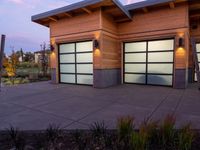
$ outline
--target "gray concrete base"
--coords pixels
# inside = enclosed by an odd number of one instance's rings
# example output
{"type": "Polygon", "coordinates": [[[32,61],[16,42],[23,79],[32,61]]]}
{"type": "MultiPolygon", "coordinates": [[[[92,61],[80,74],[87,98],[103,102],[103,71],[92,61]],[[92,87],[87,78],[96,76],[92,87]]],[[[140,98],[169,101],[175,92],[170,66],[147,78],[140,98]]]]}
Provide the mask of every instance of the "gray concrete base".
{"type": "Polygon", "coordinates": [[[121,69],[105,69],[99,70],[101,69],[97,69],[95,70],[94,71],[94,87],[97,88],[103,88],[112,86],[121,84],[121,69]]]}
{"type": "Polygon", "coordinates": [[[55,68],[51,68],[51,82],[54,84],[56,84],[56,69],[55,68]]]}
{"type": "Polygon", "coordinates": [[[187,86],[188,84],[187,77],[188,79],[187,74],[187,70],[185,69],[176,69],[174,75],[174,88],[179,89],[185,89],[187,86]]]}

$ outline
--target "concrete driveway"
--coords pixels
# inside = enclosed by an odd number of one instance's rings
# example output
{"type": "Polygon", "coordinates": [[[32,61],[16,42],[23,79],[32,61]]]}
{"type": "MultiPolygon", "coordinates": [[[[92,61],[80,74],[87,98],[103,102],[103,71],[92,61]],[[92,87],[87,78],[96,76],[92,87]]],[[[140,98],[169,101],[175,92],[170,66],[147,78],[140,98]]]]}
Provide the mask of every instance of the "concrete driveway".
{"type": "Polygon", "coordinates": [[[135,85],[121,85],[114,87],[103,89],[95,89],[89,86],[69,85],[54,85],[47,82],[41,82],[39,83],[28,84],[12,87],[3,87],[2,92],[0,92],[0,129],[2,130],[9,127],[11,125],[24,130],[38,130],[45,129],[50,124],[57,124],[66,129],[87,129],[90,124],[96,121],[104,121],[109,128],[115,128],[117,119],[122,116],[134,116],[136,125],[138,125],[146,118],[150,118],[154,120],[162,119],[165,115],[173,113],[177,116],[177,127],[179,127],[185,123],[192,122],[193,128],[200,129],[200,91],[197,90],[197,84],[191,84],[187,90],[178,90],[166,87],[135,85]]]}

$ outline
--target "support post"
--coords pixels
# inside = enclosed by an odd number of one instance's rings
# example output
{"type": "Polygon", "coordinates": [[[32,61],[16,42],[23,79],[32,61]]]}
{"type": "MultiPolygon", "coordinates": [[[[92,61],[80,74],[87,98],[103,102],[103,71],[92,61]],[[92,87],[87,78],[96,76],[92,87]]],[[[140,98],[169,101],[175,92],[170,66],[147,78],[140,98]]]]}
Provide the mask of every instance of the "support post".
{"type": "Polygon", "coordinates": [[[1,35],[0,38],[0,92],[1,90],[1,79],[2,75],[3,63],[4,47],[5,47],[5,35],[1,35]]]}

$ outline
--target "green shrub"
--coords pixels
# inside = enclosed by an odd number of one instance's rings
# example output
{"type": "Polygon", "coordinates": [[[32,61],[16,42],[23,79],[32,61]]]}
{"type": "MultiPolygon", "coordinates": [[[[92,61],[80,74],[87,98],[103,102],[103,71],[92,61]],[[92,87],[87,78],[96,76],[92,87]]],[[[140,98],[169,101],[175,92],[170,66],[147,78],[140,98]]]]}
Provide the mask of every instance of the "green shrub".
{"type": "Polygon", "coordinates": [[[167,115],[164,119],[164,120],[160,126],[160,132],[161,136],[160,134],[161,145],[163,149],[173,149],[175,145],[176,138],[175,137],[175,127],[176,117],[175,119],[174,115],[169,115],[171,114],[167,115]]]}
{"type": "Polygon", "coordinates": [[[45,132],[46,144],[46,148],[49,149],[58,149],[59,145],[59,140],[61,136],[62,132],[61,128],[58,126],[54,124],[50,124],[48,128],[47,128],[45,132]]]}
{"type": "Polygon", "coordinates": [[[185,126],[181,129],[181,130],[178,136],[178,149],[181,150],[191,150],[193,141],[194,139],[194,134],[191,129],[191,125],[189,124],[185,126]]]}
{"type": "Polygon", "coordinates": [[[86,149],[86,138],[84,136],[82,131],[78,130],[77,130],[70,135],[72,135],[72,139],[75,143],[75,145],[74,149],[77,149],[82,150],[86,149]]]}
{"type": "Polygon", "coordinates": [[[32,63],[30,62],[22,62],[16,66],[18,67],[16,68],[31,68],[32,67],[32,63]]]}
{"type": "Polygon", "coordinates": [[[90,129],[92,132],[93,137],[104,137],[106,133],[107,127],[106,127],[104,122],[97,122],[93,123],[90,127],[90,129]]]}
{"type": "Polygon", "coordinates": [[[147,135],[140,132],[133,132],[131,136],[131,145],[134,150],[145,150],[147,146],[147,142],[148,140],[147,135]]]}
{"type": "Polygon", "coordinates": [[[118,139],[120,143],[120,146],[121,144],[123,149],[128,149],[126,150],[130,149],[131,145],[130,143],[132,134],[134,129],[134,126],[133,121],[134,121],[133,117],[127,116],[128,117],[123,117],[118,119],[117,130],[118,128],[118,139]]]}
{"type": "Polygon", "coordinates": [[[26,141],[24,136],[22,132],[20,132],[18,128],[15,128],[11,126],[9,127],[11,128],[7,129],[8,135],[9,137],[8,138],[10,142],[10,146],[15,149],[18,150],[24,150],[26,145],[26,141]]]}

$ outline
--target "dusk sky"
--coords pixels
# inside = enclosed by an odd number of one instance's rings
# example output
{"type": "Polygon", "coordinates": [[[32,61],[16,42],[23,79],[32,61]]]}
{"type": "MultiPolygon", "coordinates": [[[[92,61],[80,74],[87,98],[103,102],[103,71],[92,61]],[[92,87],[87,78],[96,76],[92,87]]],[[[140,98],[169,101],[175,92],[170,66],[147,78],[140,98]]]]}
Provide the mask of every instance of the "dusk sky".
{"type": "MultiPolygon", "coordinates": [[[[37,14],[50,10],[68,5],[82,0],[0,0],[0,34],[5,34],[7,39],[6,40],[6,46],[5,51],[8,55],[12,50],[14,47],[14,50],[18,50],[21,48],[25,51],[35,51],[40,50],[40,44],[44,42],[49,43],[49,31],[47,27],[44,27],[35,23],[31,22],[31,16],[37,14]]],[[[126,4],[141,1],[143,0],[119,0],[124,4],[126,4]]]]}

